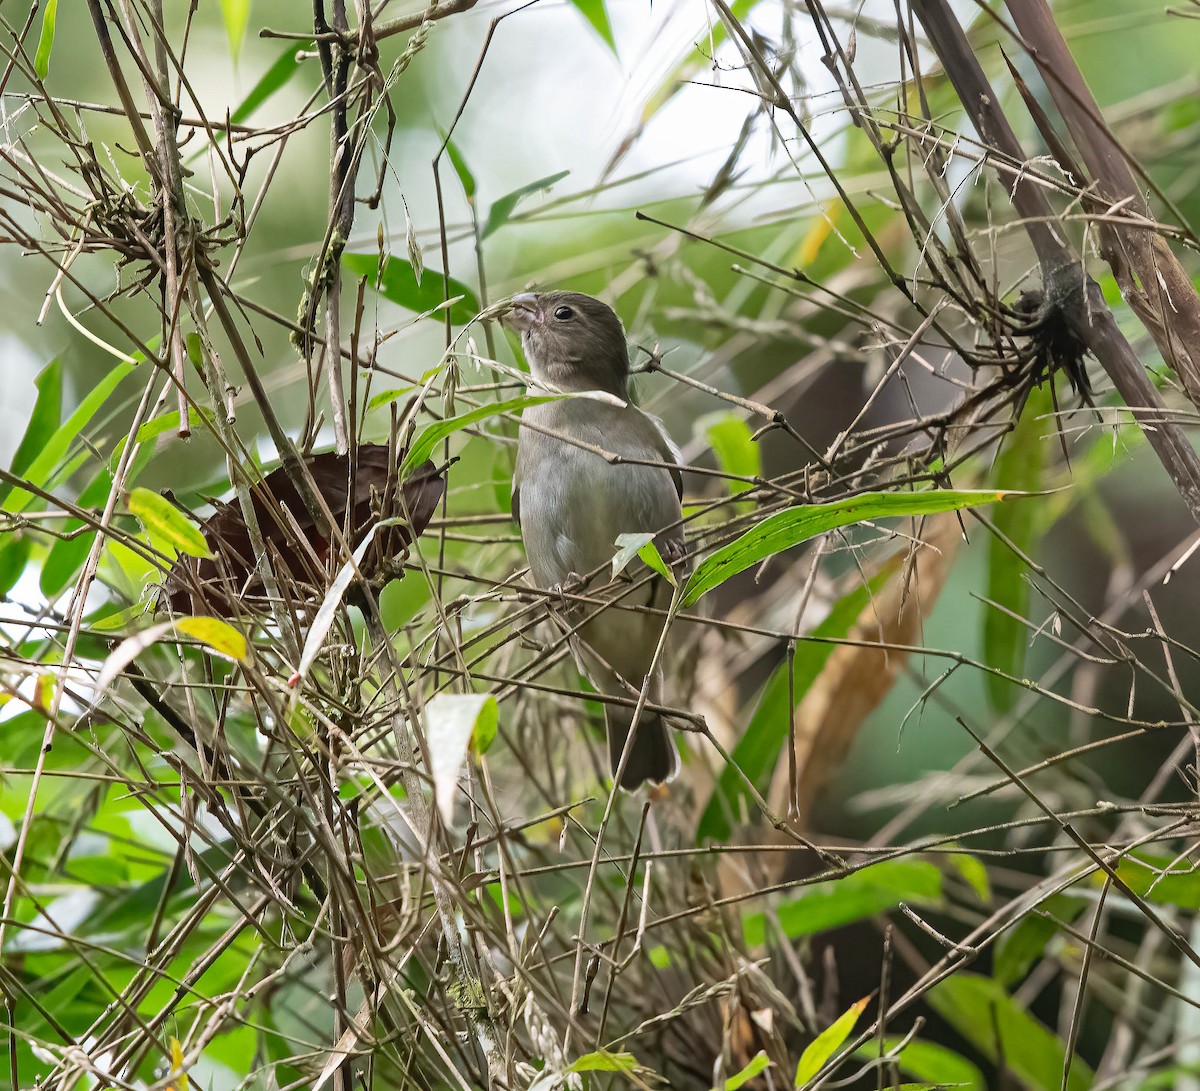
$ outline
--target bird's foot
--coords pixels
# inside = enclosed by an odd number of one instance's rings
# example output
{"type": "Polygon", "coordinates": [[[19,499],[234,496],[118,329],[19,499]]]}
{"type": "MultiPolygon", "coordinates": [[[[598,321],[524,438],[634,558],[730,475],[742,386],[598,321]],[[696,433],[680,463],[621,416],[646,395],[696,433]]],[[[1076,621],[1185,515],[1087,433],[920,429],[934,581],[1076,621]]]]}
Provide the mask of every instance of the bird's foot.
{"type": "Polygon", "coordinates": [[[560,613],[567,615],[578,612],[582,604],[574,600],[569,596],[574,592],[582,590],[584,582],[583,577],[572,571],[567,573],[563,580],[550,586],[547,590],[554,597],[552,601],[560,613]]]}
{"type": "Polygon", "coordinates": [[[684,567],[688,560],[686,544],[681,538],[668,538],[666,539],[656,539],[655,543],[664,562],[673,569],[678,569],[684,567]]]}

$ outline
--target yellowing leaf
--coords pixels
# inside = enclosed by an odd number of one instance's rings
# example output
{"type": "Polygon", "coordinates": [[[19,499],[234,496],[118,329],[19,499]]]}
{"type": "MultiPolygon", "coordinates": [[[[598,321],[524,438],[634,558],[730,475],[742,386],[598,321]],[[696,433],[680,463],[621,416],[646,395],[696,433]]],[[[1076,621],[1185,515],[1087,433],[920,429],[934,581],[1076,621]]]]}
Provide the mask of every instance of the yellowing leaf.
{"type": "Polygon", "coordinates": [[[632,1072],[639,1066],[634,1054],[626,1052],[611,1052],[602,1049],[582,1056],[562,1071],[564,1075],[595,1071],[604,1072],[632,1072]]]}
{"type": "Polygon", "coordinates": [[[161,495],[139,486],[130,492],[127,501],[128,510],[140,520],[148,532],[160,541],[173,547],[177,552],[204,559],[212,555],[200,530],[178,509],[161,495]]]}
{"type": "Polygon", "coordinates": [[[828,202],[821,215],[817,217],[797,248],[795,259],[796,266],[802,270],[813,264],[816,260],[824,243],[832,232],[842,209],[842,202],[836,198],[828,202]]]}
{"type": "Polygon", "coordinates": [[[219,654],[236,661],[244,661],[248,658],[249,648],[246,639],[238,630],[226,622],[214,617],[204,616],[189,616],[177,620],[175,624],[176,630],[205,644],[219,654]]]}
{"type": "Polygon", "coordinates": [[[188,1077],[183,1070],[183,1055],[182,1046],[176,1038],[171,1037],[170,1042],[171,1064],[169,1076],[170,1081],[167,1085],[167,1091],[188,1091],[189,1082],[188,1077]]]}
{"type": "Polygon", "coordinates": [[[795,1079],[794,1088],[799,1089],[805,1087],[825,1065],[846,1040],[869,1001],[869,997],[865,997],[857,1002],[824,1031],[806,1048],[799,1061],[795,1079]]]}
{"type": "Polygon", "coordinates": [[[770,1060],[765,1051],[760,1050],[742,1070],[724,1081],[723,1091],[737,1091],[752,1079],[760,1074],[770,1065],[770,1060]]]}

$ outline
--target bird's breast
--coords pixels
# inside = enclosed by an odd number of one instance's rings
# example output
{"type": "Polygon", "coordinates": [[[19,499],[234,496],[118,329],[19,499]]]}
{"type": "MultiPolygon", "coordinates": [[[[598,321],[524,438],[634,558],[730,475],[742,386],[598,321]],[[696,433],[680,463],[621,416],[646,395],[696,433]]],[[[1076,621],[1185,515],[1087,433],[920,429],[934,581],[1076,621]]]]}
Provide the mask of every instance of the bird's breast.
{"type": "Polygon", "coordinates": [[[522,428],[519,457],[521,485],[522,531],[533,578],[537,584],[547,587],[564,582],[572,573],[584,575],[608,563],[616,551],[615,540],[621,533],[656,533],[680,519],[679,501],[669,471],[661,467],[609,461],[599,450],[628,459],[661,461],[653,423],[635,408],[622,409],[582,400],[545,406],[528,421],[543,433],[526,426],[522,428]],[[590,450],[545,432],[569,436],[598,450],[590,450]]]}

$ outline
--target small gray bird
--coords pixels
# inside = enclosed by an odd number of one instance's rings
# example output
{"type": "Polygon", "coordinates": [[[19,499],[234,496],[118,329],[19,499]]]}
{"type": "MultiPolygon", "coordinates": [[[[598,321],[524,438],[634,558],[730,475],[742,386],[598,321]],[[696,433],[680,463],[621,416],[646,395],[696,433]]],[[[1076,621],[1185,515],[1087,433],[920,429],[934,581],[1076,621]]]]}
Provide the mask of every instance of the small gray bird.
{"type": "MultiPolygon", "coordinates": [[[[655,543],[666,563],[682,571],[687,557],[681,520],[682,477],[677,466],[678,453],[658,421],[628,402],[629,359],[624,331],[615,313],[605,303],[584,294],[551,291],[516,295],[505,323],[518,331],[534,378],[551,390],[563,392],[604,391],[625,403],[621,406],[590,398],[565,399],[524,410],[512,494],[512,512],[520,527],[534,584],[545,590],[560,590],[589,575],[606,584],[618,534],[657,533],[655,543]],[[638,462],[671,463],[671,467],[611,462],[600,451],[638,462]]],[[[614,606],[603,610],[580,627],[573,648],[598,689],[607,694],[636,699],[644,684],[662,633],[662,618],[614,606]]],[[[664,783],[678,771],[678,754],[662,715],[643,708],[619,784],[630,791],[646,781],[664,783]]],[[[615,777],[633,724],[633,707],[605,705],[610,763],[615,777]]],[[[665,610],[671,598],[668,582],[657,576],[619,601],[623,605],[650,605],[665,610]]],[[[663,704],[662,665],[649,677],[648,702],[663,704]]],[[[595,606],[581,606],[583,617],[595,613],[595,606]]]]}

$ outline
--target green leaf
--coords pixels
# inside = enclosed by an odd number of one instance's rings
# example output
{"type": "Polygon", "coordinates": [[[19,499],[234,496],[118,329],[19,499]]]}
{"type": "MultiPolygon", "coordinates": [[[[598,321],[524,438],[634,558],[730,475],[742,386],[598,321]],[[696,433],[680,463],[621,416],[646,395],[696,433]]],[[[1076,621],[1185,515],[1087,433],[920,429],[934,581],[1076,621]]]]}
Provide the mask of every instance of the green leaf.
{"type": "Polygon", "coordinates": [[[418,466],[430,456],[438,444],[452,434],[480,421],[503,413],[514,412],[531,406],[562,399],[563,395],[539,395],[521,397],[498,403],[491,403],[454,417],[431,424],[418,433],[405,455],[398,474],[400,481],[405,481],[418,466]]]}
{"type": "Polygon", "coordinates": [[[23,574],[31,551],[32,541],[28,533],[9,533],[0,537],[0,595],[7,595],[23,574]]]}
{"type": "MultiPolygon", "coordinates": [[[[71,582],[84,564],[95,538],[96,530],[85,533],[79,533],[75,537],[58,539],[54,542],[42,564],[39,579],[39,588],[48,601],[54,601],[71,582]]],[[[65,533],[79,531],[85,525],[81,520],[69,519],[60,530],[65,533]]]]}
{"type": "MultiPolygon", "coordinates": [[[[73,440],[90,421],[119,384],[134,368],[134,364],[122,363],[111,369],[84,399],[67,420],[48,438],[23,474],[28,482],[38,487],[44,487],[59,467],[73,440]]],[[[4,501],[2,509],[10,514],[22,511],[35,499],[33,494],[19,488],[13,490],[4,501]]]]}
{"type": "MultiPolygon", "coordinates": [[[[746,478],[758,477],[762,471],[759,446],[752,438],[752,432],[746,421],[732,412],[720,412],[703,417],[697,422],[695,430],[705,436],[717,459],[719,467],[724,472],[746,478]]],[[[753,488],[748,481],[728,480],[726,484],[731,494],[735,495],[753,488]]]]}
{"type": "Polygon", "coordinates": [[[569,0],[573,5],[587,20],[608,45],[615,55],[617,51],[615,38],[605,5],[603,0],[569,0]]]}
{"type": "MultiPolygon", "coordinates": [[[[50,441],[61,420],[63,384],[61,358],[55,358],[40,372],[35,381],[37,395],[22,439],[14,455],[10,468],[11,473],[17,476],[23,475],[38,455],[50,441]]],[[[10,485],[0,483],[0,501],[9,494],[10,485]]]]}
{"type": "Polygon", "coordinates": [[[615,579],[628,565],[636,555],[648,566],[666,579],[673,587],[676,583],[676,577],[663,560],[655,542],[656,533],[639,532],[618,535],[614,543],[618,548],[612,560],[611,571],[611,578],[615,579]]]}
{"type": "Polygon", "coordinates": [[[250,0],[219,0],[231,52],[235,61],[239,56],[249,19],[250,9],[250,0]]]}
{"type": "Polygon", "coordinates": [[[1058,931],[1058,923],[1039,914],[1027,914],[1013,927],[1002,935],[997,945],[993,968],[994,977],[1005,988],[1013,987],[1023,980],[1034,964],[1047,956],[1049,943],[1058,931]]]}
{"type": "Polygon", "coordinates": [[[1134,892],[1153,903],[1188,909],[1200,909],[1200,873],[1191,862],[1142,852],[1124,857],[1117,866],[1117,874],[1134,892]]]}
{"type": "MultiPolygon", "coordinates": [[[[136,443],[143,444],[167,432],[177,430],[180,422],[180,413],[176,410],[155,417],[141,425],[136,434],[136,443]]],[[[211,410],[189,406],[188,413],[189,426],[193,431],[206,422],[212,422],[214,414],[211,410]]],[[[109,460],[110,465],[114,466],[127,445],[128,433],[120,437],[109,460]]],[[[153,456],[153,447],[147,451],[144,447],[136,456],[139,460],[153,456]]]]}
{"type": "MultiPolygon", "coordinates": [[[[733,751],[731,764],[724,768],[698,825],[696,837],[698,845],[710,839],[722,844],[728,840],[744,800],[752,799],[739,770],[752,782],[761,795],[765,795],[781,751],[789,736],[790,720],[795,707],[789,708],[788,664],[785,660],[771,675],[758,701],[754,714],[733,751]]],[[[873,577],[869,584],[856,587],[836,602],[825,619],[813,631],[811,636],[834,639],[845,638],[871,599],[896,571],[896,565],[889,565],[873,577]]],[[[792,695],[797,706],[820,673],[836,645],[817,642],[804,641],[797,644],[792,661],[792,695]]]]}
{"type": "Polygon", "coordinates": [[[760,1050],[742,1070],[725,1080],[723,1084],[723,1091],[736,1091],[752,1079],[762,1073],[771,1063],[765,1051],[760,1050]]]}
{"type": "Polygon", "coordinates": [[[286,85],[302,68],[298,59],[298,47],[303,49],[303,43],[292,43],[280,55],[257,82],[231,115],[231,123],[238,124],[244,122],[262,105],[286,85]]]}
{"type": "Polygon", "coordinates": [[[643,545],[638,551],[639,558],[650,568],[664,578],[673,586],[677,586],[677,579],[674,573],[664,561],[656,543],[652,540],[643,545]]]}
{"type": "Polygon", "coordinates": [[[947,856],[948,863],[955,868],[972,889],[982,904],[988,904],[991,900],[991,891],[989,879],[986,867],[978,858],[963,852],[952,852],[947,856]]]}
{"type": "Polygon", "coordinates": [[[397,388],[381,391],[370,398],[366,408],[368,414],[384,405],[392,403],[415,389],[410,386],[403,388],[397,388]]]}
{"type": "Polygon", "coordinates": [[[473,203],[476,192],[476,181],[466,162],[460,150],[453,140],[449,140],[446,146],[446,150],[468,202],[473,203]]]}
{"type": "Polygon", "coordinates": [[[386,258],[381,275],[379,258],[375,255],[346,253],[342,255],[342,265],[356,277],[367,276],[369,285],[391,301],[418,313],[433,311],[442,305],[447,298],[462,297],[449,307],[451,323],[463,325],[473,320],[481,308],[473,291],[463,283],[436,270],[426,268],[419,282],[411,262],[394,257],[386,258]]]}
{"type": "Polygon", "coordinates": [[[994,503],[1011,495],[1004,491],[976,490],[930,490],[921,492],[881,492],[867,493],[824,504],[802,505],[786,509],[765,518],[730,544],[717,550],[697,566],[686,586],[683,605],[688,606],[728,579],[767,558],[828,531],[867,520],[934,514],[994,503]]]}
{"type": "MultiPolygon", "coordinates": [[[[645,99],[641,120],[646,123],[683,89],[693,82],[696,75],[711,66],[711,59],[727,37],[725,22],[713,20],[703,41],[696,43],[696,48],[688,52],[687,56],[659,82],[657,86],[645,99]]],[[[729,7],[736,20],[746,19],[757,0],[736,0],[729,7]]]]}
{"type": "MultiPolygon", "coordinates": [[[[837,879],[813,884],[805,888],[803,895],[776,906],[775,915],[786,936],[791,939],[814,934],[874,916],[904,902],[915,905],[939,905],[942,900],[942,877],[938,868],[927,860],[886,860],[837,879]]],[[[765,914],[751,913],[743,916],[743,932],[746,945],[755,948],[764,945],[767,935],[765,914]]]]}
{"type": "Polygon", "coordinates": [[[607,1072],[622,1073],[635,1071],[639,1063],[633,1053],[623,1052],[614,1053],[602,1049],[580,1057],[563,1071],[564,1075],[592,1072],[607,1072]]]}
{"type": "MultiPolygon", "coordinates": [[[[918,1040],[911,1040],[904,1044],[898,1058],[900,1068],[907,1073],[920,1079],[930,1081],[933,1087],[946,1088],[964,1087],[969,1091],[987,1091],[987,1086],[978,1067],[968,1060],[942,1045],[918,1040]]],[[[892,1055],[904,1042],[903,1038],[887,1036],[883,1041],[884,1051],[892,1055]]],[[[872,1044],[861,1047],[856,1054],[866,1060],[878,1056],[877,1046],[872,1044]]]]}
{"type": "MultiPolygon", "coordinates": [[[[1003,609],[985,608],[983,642],[986,662],[1012,677],[1022,678],[1030,630],[1019,619],[1026,615],[1029,605],[1029,585],[1025,577],[1028,567],[1016,551],[1029,555],[1042,531],[1041,506],[1033,504],[1004,504],[994,514],[995,528],[1012,541],[1015,550],[995,535],[988,535],[986,598],[1003,609]]],[[[1049,388],[1032,393],[1011,435],[1007,439],[995,464],[994,479],[1006,489],[1035,491],[1041,487],[1046,439],[1052,419],[1048,416],[1053,410],[1049,388]]],[[[997,674],[987,673],[986,680],[990,703],[995,712],[1008,712],[1016,698],[1020,688],[997,674]]]]}
{"type": "MultiPolygon", "coordinates": [[[[1016,1004],[997,980],[959,972],[936,985],[927,995],[927,1002],[985,1057],[994,1062],[1003,1057],[1006,1068],[1025,1086],[1057,1089],[1061,1084],[1065,1058],[1065,1046],[1060,1038],[1016,1004]]],[[[1086,1091],[1093,1081],[1093,1073],[1083,1060],[1074,1056],[1066,1091],[1086,1091]]]]}
{"type": "Polygon", "coordinates": [[[147,531],[160,541],[173,547],[177,552],[195,557],[204,558],[212,556],[203,535],[187,516],[161,495],[139,486],[130,492],[127,501],[128,510],[140,520],[147,531]]]}
{"type": "Polygon", "coordinates": [[[533,193],[549,189],[555,184],[568,176],[570,171],[564,170],[521,187],[497,199],[492,205],[480,237],[487,237],[508,221],[519,202],[525,197],[533,193]]]}
{"type": "Polygon", "coordinates": [[[869,997],[864,997],[853,1005],[811,1043],[804,1051],[798,1064],[794,1084],[795,1088],[799,1089],[807,1085],[834,1055],[846,1040],[869,1001],[869,997]]]}
{"type": "Polygon", "coordinates": [[[57,8],[57,0],[47,0],[43,15],[42,25],[34,62],[35,71],[39,80],[44,80],[48,77],[50,57],[55,37],[57,8]]]}

